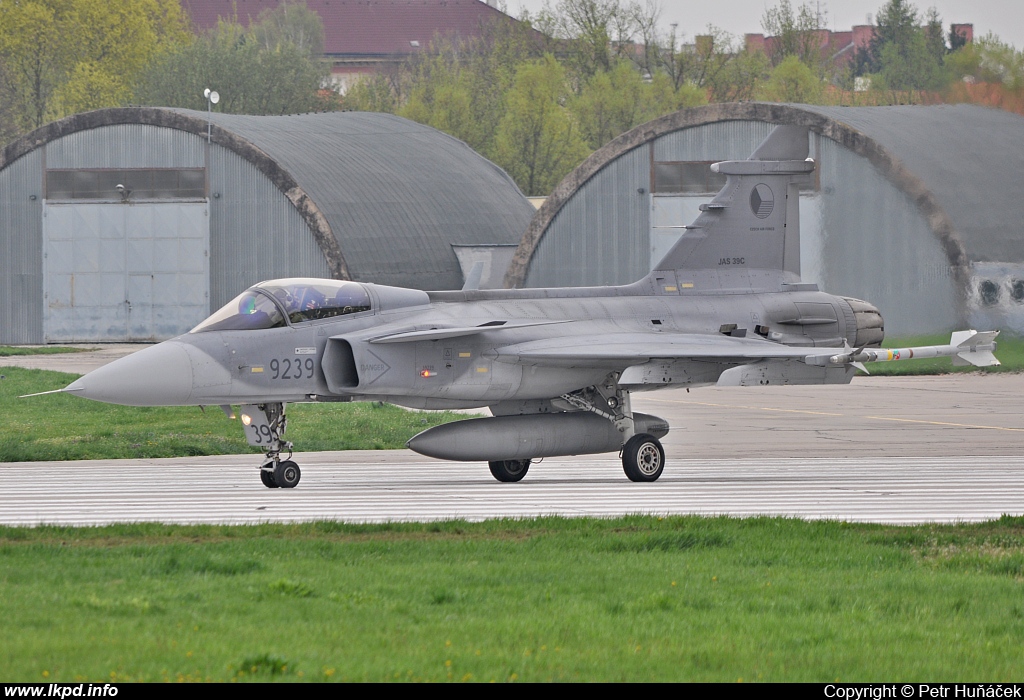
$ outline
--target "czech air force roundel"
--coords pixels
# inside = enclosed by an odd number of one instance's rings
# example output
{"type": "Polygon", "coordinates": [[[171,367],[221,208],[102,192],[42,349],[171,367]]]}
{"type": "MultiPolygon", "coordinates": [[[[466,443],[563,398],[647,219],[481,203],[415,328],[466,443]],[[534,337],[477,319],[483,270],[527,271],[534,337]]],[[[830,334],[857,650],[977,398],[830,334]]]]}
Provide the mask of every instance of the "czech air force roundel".
{"type": "Polygon", "coordinates": [[[752,211],[757,218],[762,219],[767,218],[772,212],[774,205],[774,196],[772,191],[766,184],[760,183],[753,188],[750,197],[750,204],[752,211]]]}

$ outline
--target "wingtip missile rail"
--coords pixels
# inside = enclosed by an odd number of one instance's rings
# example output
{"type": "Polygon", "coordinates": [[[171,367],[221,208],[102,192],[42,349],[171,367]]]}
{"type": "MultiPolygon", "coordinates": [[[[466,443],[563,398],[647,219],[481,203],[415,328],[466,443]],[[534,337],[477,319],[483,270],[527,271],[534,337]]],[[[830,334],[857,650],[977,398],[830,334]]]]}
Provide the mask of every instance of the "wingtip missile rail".
{"type": "Polygon", "coordinates": [[[953,365],[964,366],[971,365],[979,367],[997,366],[1001,364],[993,354],[997,346],[995,340],[1000,331],[979,332],[972,330],[954,332],[948,345],[925,346],[893,349],[861,349],[853,352],[834,355],[829,358],[829,363],[835,365],[855,364],[869,362],[886,362],[913,359],[923,359],[941,357],[953,357],[953,365]]]}

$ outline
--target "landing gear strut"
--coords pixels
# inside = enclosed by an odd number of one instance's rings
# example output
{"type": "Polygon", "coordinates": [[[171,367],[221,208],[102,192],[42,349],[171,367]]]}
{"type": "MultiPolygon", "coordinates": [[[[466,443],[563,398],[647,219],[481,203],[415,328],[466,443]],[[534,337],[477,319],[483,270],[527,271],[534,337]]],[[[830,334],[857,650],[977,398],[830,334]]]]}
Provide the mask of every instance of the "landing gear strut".
{"type": "Polygon", "coordinates": [[[647,433],[636,433],[629,392],[622,389],[618,383],[619,373],[613,371],[601,384],[561,396],[560,400],[575,408],[590,411],[611,421],[621,434],[624,441],[621,454],[623,469],[627,477],[633,482],[654,482],[662,475],[665,462],[664,450],[658,439],[647,433]]]}
{"type": "Polygon", "coordinates": [[[265,452],[267,459],[260,468],[260,479],[267,488],[294,488],[299,482],[301,475],[299,467],[291,458],[293,445],[283,439],[287,424],[284,403],[268,403],[256,405],[244,405],[240,407],[241,418],[249,444],[259,447],[265,452]],[[282,461],[281,453],[286,453],[287,457],[282,461]]]}

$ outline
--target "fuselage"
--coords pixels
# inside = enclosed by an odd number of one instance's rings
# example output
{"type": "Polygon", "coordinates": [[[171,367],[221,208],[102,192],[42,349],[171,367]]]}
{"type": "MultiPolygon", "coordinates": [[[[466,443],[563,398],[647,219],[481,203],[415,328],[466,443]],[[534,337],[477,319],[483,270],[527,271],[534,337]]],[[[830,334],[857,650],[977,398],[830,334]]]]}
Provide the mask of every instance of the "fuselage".
{"type": "MultiPolygon", "coordinates": [[[[562,361],[555,366],[521,361],[513,348],[544,340],[570,348],[577,338],[644,339],[653,334],[733,335],[796,347],[831,347],[876,345],[881,341],[880,316],[870,305],[817,291],[812,285],[789,285],[793,291],[727,290],[700,293],[668,287],[652,279],[620,287],[430,293],[377,285],[325,280],[276,280],[248,290],[268,310],[275,303],[285,319],[275,327],[249,328],[230,319],[241,296],[210,318],[230,320],[203,324],[189,333],[134,354],[82,378],[67,388],[87,398],[131,405],[212,405],[315,401],[380,400],[417,408],[459,408],[548,399],[597,383],[612,370],[623,371],[627,368],[562,361]],[[300,289],[313,283],[325,285],[358,285],[370,301],[325,318],[288,312],[280,288],[300,289]]],[[[628,375],[622,378],[630,391],[712,383],[735,363],[692,360],[676,361],[673,371],[655,381],[627,380],[628,375]]],[[[253,319],[251,298],[243,318],[253,319]]]]}

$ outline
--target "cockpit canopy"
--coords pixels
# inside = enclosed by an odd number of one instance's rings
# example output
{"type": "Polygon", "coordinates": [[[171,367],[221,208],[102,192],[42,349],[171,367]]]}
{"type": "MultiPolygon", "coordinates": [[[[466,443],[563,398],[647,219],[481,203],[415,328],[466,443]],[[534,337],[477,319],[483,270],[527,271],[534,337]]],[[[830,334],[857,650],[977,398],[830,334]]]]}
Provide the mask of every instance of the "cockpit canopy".
{"type": "Polygon", "coordinates": [[[252,330],[273,328],[367,311],[371,309],[370,295],[361,284],[355,282],[305,278],[294,278],[266,281],[249,288],[193,329],[193,333],[220,330],[252,330]]]}

